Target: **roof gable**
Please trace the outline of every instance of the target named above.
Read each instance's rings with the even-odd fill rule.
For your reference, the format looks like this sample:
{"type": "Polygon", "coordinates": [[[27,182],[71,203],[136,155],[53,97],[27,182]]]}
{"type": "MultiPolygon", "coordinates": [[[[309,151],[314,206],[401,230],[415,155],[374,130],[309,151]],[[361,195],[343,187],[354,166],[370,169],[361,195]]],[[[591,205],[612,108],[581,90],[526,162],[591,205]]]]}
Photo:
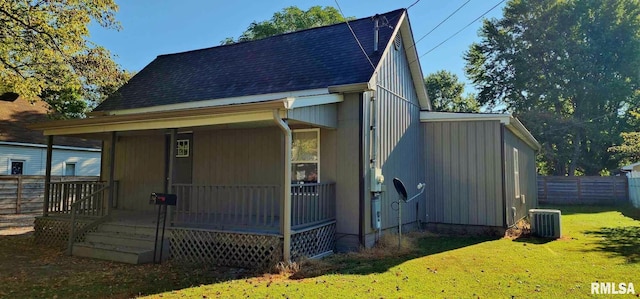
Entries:
{"type": "MultiPolygon", "coordinates": [[[[251,95],[324,88],[334,86],[368,82],[374,71],[345,23],[309,29],[253,41],[166,55],[159,56],[142,70],[114,94],[97,107],[95,111],[107,111],[140,108],[251,95]]],[[[382,56],[382,50],[373,51],[374,23],[372,17],[368,17],[348,22],[373,64],[377,66],[382,56]]],[[[379,49],[384,49],[388,45],[401,16],[406,10],[400,9],[380,15],[389,20],[389,26],[381,27],[379,33],[379,49]]]]}

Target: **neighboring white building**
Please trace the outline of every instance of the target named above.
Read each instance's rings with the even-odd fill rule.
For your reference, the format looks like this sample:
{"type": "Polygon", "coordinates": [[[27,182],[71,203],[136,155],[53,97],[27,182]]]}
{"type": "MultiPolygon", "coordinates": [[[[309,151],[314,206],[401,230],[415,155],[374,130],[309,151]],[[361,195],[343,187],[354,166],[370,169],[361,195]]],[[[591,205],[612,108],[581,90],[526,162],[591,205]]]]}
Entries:
{"type": "MultiPolygon", "coordinates": [[[[36,144],[0,141],[0,175],[45,175],[46,159],[46,145],[40,144],[36,144]]],[[[57,176],[100,176],[100,166],[101,150],[94,148],[88,148],[54,145],[53,152],[52,175],[57,176]]]]}
{"type": "Polygon", "coordinates": [[[622,172],[626,173],[627,176],[631,178],[640,178],[640,162],[639,162],[624,166],[621,168],[622,172]]]}
{"type": "MultiPolygon", "coordinates": [[[[26,125],[46,119],[47,108],[44,103],[38,102],[33,104],[26,100],[9,95],[3,93],[0,97],[0,175],[45,175],[47,145],[46,147],[46,137],[40,132],[27,129],[26,125]]],[[[52,163],[52,176],[100,176],[101,154],[100,143],[77,138],[57,137],[54,140],[52,163]]]]}

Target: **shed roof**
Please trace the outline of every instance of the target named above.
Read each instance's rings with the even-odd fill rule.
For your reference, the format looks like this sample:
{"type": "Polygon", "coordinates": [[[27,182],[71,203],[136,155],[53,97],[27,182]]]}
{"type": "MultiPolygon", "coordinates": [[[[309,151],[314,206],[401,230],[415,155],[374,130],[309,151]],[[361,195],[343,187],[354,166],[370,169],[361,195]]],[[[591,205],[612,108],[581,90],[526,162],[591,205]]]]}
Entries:
{"type": "MultiPolygon", "coordinates": [[[[368,82],[372,77],[374,70],[345,22],[275,36],[258,40],[159,56],[137,74],[125,85],[96,108],[95,111],[107,111],[132,109],[252,95],[305,90],[368,82]]],[[[372,16],[350,21],[350,25],[372,63],[377,66],[387,45],[405,10],[400,9],[379,15],[383,20],[387,20],[388,26],[381,27],[379,31],[379,50],[374,53],[374,23],[372,16]]]]}
{"type": "Polygon", "coordinates": [[[472,113],[450,112],[439,112],[421,111],[420,118],[421,122],[456,121],[499,121],[504,124],[509,130],[535,150],[540,150],[541,146],[537,140],[533,136],[519,120],[508,113],[501,114],[497,113],[472,113]]]}

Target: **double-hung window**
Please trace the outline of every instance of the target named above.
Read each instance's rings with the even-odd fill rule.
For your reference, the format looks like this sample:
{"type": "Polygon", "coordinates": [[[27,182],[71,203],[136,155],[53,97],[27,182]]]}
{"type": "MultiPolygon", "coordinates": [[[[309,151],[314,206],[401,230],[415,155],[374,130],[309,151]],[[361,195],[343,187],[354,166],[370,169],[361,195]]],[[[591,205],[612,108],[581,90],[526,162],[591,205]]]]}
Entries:
{"type": "Polygon", "coordinates": [[[310,183],[318,183],[320,176],[320,150],[319,129],[302,129],[292,131],[292,164],[291,179],[293,184],[310,183]]]}

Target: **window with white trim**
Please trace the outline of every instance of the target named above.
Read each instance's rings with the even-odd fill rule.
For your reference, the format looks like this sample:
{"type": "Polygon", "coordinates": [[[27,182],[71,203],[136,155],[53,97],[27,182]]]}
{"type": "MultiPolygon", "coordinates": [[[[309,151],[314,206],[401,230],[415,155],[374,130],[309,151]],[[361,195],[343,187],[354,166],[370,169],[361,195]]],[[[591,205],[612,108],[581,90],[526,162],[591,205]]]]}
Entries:
{"type": "Polygon", "coordinates": [[[76,163],[67,163],[69,162],[65,163],[64,172],[64,176],[76,176],[76,163]]]}
{"type": "Polygon", "coordinates": [[[9,173],[12,175],[23,175],[24,173],[25,160],[15,160],[11,159],[10,161],[9,159],[9,173]]]}
{"type": "Polygon", "coordinates": [[[291,179],[294,184],[298,183],[318,183],[320,176],[320,150],[319,129],[304,129],[302,130],[294,130],[292,133],[292,164],[291,179]]]}
{"type": "Polygon", "coordinates": [[[518,149],[514,148],[513,152],[514,174],[514,180],[515,196],[516,198],[520,198],[520,187],[519,166],[519,156],[518,149]]]}
{"type": "Polygon", "coordinates": [[[182,139],[176,141],[177,143],[176,157],[189,157],[189,139],[182,139]]]}

